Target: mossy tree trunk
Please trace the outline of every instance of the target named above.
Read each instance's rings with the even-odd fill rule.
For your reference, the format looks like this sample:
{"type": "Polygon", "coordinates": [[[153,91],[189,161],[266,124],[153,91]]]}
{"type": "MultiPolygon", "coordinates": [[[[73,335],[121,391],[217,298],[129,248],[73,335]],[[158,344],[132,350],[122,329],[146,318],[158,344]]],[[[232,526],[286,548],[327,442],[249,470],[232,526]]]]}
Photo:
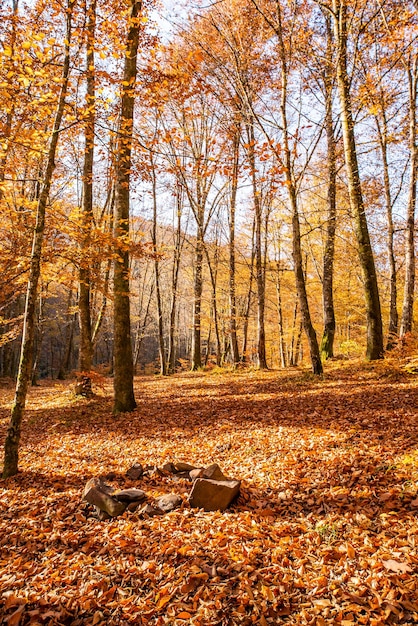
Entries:
{"type": "Polygon", "coordinates": [[[347,0],[333,0],[331,14],[333,19],[335,44],[337,49],[337,82],[341,112],[341,121],[343,134],[344,152],[347,173],[350,204],[354,219],[361,268],[363,276],[366,307],[367,325],[367,338],[366,359],[373,360],[383,358],[383,332],[380,301],[376,271],[373,253],[371,245],[360,180],[351,101],[350,86],[350,81],[347,70],[347,51],[348,43],[347,20],[347,0]]]}

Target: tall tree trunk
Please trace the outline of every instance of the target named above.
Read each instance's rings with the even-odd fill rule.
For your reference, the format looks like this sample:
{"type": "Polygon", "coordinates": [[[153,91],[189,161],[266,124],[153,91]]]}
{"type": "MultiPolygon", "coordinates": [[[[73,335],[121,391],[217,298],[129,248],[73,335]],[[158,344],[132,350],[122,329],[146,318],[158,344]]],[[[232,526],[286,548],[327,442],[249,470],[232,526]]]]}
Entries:
{"type": "Polygon", "coordinates": [[[281,256],[280,243],[279,244],[277,259],[276,285],[277,301],[278,322],[279,338],[279,345],[280,363],[282,368],[285,368],[287,364],[286,351],[286,345],[284,331],[283,309],[282,302],[282,284],[281,276],[282,270],[280,266],[281,260],[281,256]]]}
{"type": "Polygon", "coordinates": [[[336,180],[337,176],[336,157],[336,145],[333,118],[333,75],[334,77],[332,46],[332,29],[330,16],[326,15],[325,19],[326,23],[327,43],[324,77],[325,105],[325,123],[327,142],[328,191],[327,196],[328,213],[327,218],[327,228],[323,264],[323,303],[324,329],[321,344],[321,355],[325,360],[332,357],[336,327],[333,294],[333,286],[336,222],[336,180]]]}
{"type": "Polygon", "coordinates": [[[141,26],[140,17],[143,1],[131,0],[131,7],[128,22],[128,32],[125,51],[124,71],[122,83],[122,92],[118,150],[116,169],[115,231],[118,247],[118,253],[114,263],[114,403],[113,410],[115,414],[132,411],[136,406],[133,385],[133,359],[132,354],[129,285],[129,252],[126,245],[129,240],[130,176],[134,109],[135,99],[135,87],[137,72],[137,54],[139,42],[139,35],[141,26]]]}
{"type": "Polygon", "coordinates": [[[259,369],[268,369],[266,357],[265,332],[265,277],[263,260],[262,239],[262,227],[263,223],[262,214],[262,205],[257,182],[255,156],[255,151],[254,149],[255,143],[253,119],[251,118],[247,125],[248,145],[248,154],[251,176],[255,217],[255,258],[256,274],[257,296],[257,325],[258,329],[257,346],[257,364],[259,369]]]}
{"type": "Polygon", "coordinates": [[[236,294],[236,274],[235,241],[235,227],[236,201],[238,185],[239,156],[240,140],[240,127],[238,126],[234,134],[233,143],[233,164],[231,184],[231,191],[229,217],[229,292],[230,314],[230,339],[232,362],[235,368],[240,360],[237,333],[237,317],[236,294]]]}
{"type": "Polygon", "coordinates": [[[79,275],[79,315],[80,329],[79,368],[81,373],[89,372],[92,366],[93,350],[91,312],[91,282],[89,258],[89,250],[93,217],[93,173],[94,151],[95,115],[95,58],[94,54],[96,15],[96,0],[92,0],[88,12],[86,67],[87,77],[86,103],[87,111],[85,125],[85,145],[83,169],[83,191],[81,212],[82,220],[83,237],[79,275]]]}
{"type": "Polygon", "coordinates": [[[316,333],[311,320],[303,265],[300,226],[296,187],[293,170],[287,115],[287,92],[288,66],[285,45],[283,37],[282,22],[280,3],[277,1],[277,33],[279,41],[279,50],[281,65],[281,93],[280,110],[282,126],[285,176],[292,216],[292,250],[297,291],[303,327],[307,336],[313,374],[321,375],[323,370],[316,333]]]}
{"type": "Polygon", "coordinates": [[[177,291],[179,278],[180,266],[181,252],[183,245],[184,237],[182,237],[181,218],[183,210],[183,191],[181,185],[177,182],[176,191],[176,215],[177,221],[175,235],[174,252],[173,265],[171,273],[171,294],[170,317],[170,328],[168,338],[168,346],[167,367],[169,374],[174,374],[176,367],[176,347],[175,343],[176,331],[177,307],[177,291]]]}
{"type": "Polygon", "coordinates": [[[183,191],[181,185],[177,183],[176,194],[176,215],[177,219],[175,239],[173,265],[172,269],[171,290],[170,324],[169,335],[168,356],[167,360],[168,366],[168,372],[172,375],[175,371],[175,363],[176,357],[175,340],[178,284],[182,244],[183,239],[182,236],[181,219],[182,213],[183,191]]]}
{"type": "Polygon", "coordinates": [[[381,119],[377,116],[375,116],[382,161],[386,211],[387,219],[387,249],[389,265],[390,297],[389,313],[388,334],[386,349],[389,350],[395,346],[398,329],[397,292],[397,277],[396,262],[394,248],[394,229],[391,190],[388,157],[388,134],[386,114],[383,93],[381,93],[380,101],[381,119]]]}
{"type": "Polygon", "coordinates": [[[243,317],[243,334],[241,356],[241,362],[248,362],[247,346],[248,344],[248,336],[249,320],[251,308],[253,287],[254,275],[255,249],[255,215],[254,217],[252,227],[252,246],[250,266],[249,269],[250,273],[249,277],[248,290],[246,302],[246,306],[243,317]]]}
{"type": "Polygon", "coordinates": [[[65,100],[67,92],[70,66],[70,46],[72,26],[72,13],[74,1],[67,4],[65,49],[60,90],[52,133],[48,150],[46,167],[43,179],[43,183],[37,206],[36,221],[33,237],[25,309],[21,352],[15,397],[12,407],[10,423],[8,429],[5,443],[4,456],[3,479],[15,475],[18,471],[18,458],[21,424],[25,407],[28,387],[31,380],[32,370],[34,335],[36,320],[36,307],[45,223],[46,208],[55,167],[55,161],[60,129],[65,107],[65,100]]]}
{"type": "Polygon", "coordinates": [[[415,56],[412,63],[408,68],[409,98],[409,138],[410,160],[410,175],[407,217],[406,236],[405,269],[405,280],[404,293],[400,331],[400,337],[412,331],[413,321],[414,294],[415,286],[415,218],[417,183],[418,153],[417,136],[417,117],[416,113],[417,103],[418,61],[418,56],[415,56]]]}
{"type": "Polygon", "coordinates": [[[193,328],[191,353],[191,370],[196,371],[202,367],[201,348],[201,308],[203,288],[203,248],[204,244],[202,230],[198,225],[198,229],[195,252],[195,265],[194,288],[193,317],[193,328]]]}
{"type": "MultiPolygon", "coordinates": [[[[214,325],[217,349],[216,360],[217,367],[221,365],[222,357],[222,349],[220,336],[219,323],[217,299],[217,291],[216,287],[217,281],[218,252],[218,242],[215,241],[216,250],[215,251],[214,268],[212,265],[209,253],[207,246],[204,246],[205,254],[208,266],[211,281],[212,293],[212,306],[211,306],[214,325]]],[[[208,352],[209,350],[209,342],[208,344],[208,352]]]]}
{"type": "Polygon", "coordinates": [[[166,375],[166,363],[164,339],[163,316],[160,281],[160,268],[157,245],[157,184],[155,166],[153,154],[154,153],[150,152],[152,187],[153,209],[152,244],[153,244],[154,264],[155,291],[157,310],[158,343],[159,349],[160,371],[160,375],[166,375]]]}
{"type": "Polygon", "coordinates": [[[350,204],[355,220],[355,229],[359,252],[359,257],[363,275],[366,306],[367,324],[367,340],[366,359],[373,360],[383,358],[383,333],[380,302],[377,278],[373,253],[371,245],[366,215],[364,206],[359,172],[350,93],[350,83],[347,71],[347,46],[348,42],[347,25],[347,0],[332,0],[334,29],[334,35],[337,48],[337,81],[341,113],[345,161],[347,172],[350,204]]]}

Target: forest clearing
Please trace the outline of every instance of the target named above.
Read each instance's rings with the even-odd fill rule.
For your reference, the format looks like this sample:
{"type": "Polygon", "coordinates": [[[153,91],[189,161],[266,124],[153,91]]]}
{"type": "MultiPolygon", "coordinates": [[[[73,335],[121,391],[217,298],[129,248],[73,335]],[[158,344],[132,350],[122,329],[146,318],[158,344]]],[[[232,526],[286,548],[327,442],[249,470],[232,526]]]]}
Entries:
{"type": "MultiPolygon", "coordinates": [[[[134,379],[138,408],[128,414],[112,415],[112,392],[110,378],[91,400],[74,395],[69,382],[45,380],[30,390],[22,430],[19,474],[0,483],[0,612],[3,624],[158,625],[313,624],[374,625],[418,623],[417,536],[418,488],[418,381],[415,375],[381,361],[365,364],[334,360],[321,379],[305,371],[222,371],[183,373],[170,377],[145,376],[134,379]],[[159,466],[176,459],[204,467],[216,461],[227,475],[242,479],[240,497],[224,513],[190,508],[186,496],[191,484],[164,474],[153,474],[138,481],[128,479],[125,472],[134,463],[159,466]],[[100,522],[81,498],[85,482],[94,476],[107,477],[115,487],[140,487],[151,498],[174,492],[183,496],[182,507],[163,516],[141,518],[134,511],[100,522]]],[[[13,395],[13,385],[1,385],[0,439],[4,441],[13,395]]]]}

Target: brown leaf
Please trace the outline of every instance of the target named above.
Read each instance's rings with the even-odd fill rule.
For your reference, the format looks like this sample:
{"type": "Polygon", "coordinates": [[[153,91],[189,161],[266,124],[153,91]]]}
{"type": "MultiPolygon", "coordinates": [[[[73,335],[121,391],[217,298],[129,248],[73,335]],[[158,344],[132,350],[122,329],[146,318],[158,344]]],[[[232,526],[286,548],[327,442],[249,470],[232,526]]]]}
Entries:
{"type": "Polygon", "coordinates": [[[26,606],[22,605],[20,607],[9,616],[5,619],[5,624],[6,622],[8,626],[19,626],[20,623],[22,618],[25,607],[26,606]]]}

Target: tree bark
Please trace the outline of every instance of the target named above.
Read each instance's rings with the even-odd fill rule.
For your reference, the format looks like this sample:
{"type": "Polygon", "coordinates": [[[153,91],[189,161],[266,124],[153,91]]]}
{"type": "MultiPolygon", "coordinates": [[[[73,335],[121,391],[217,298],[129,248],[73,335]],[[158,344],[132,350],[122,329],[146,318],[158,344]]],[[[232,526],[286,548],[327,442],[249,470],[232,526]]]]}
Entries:
{"type": "Polygon", "coordinates": [[[163,314],[160,281],[160,268],[157,245],[157,183],[154,159],[152,152],[150,153],[153,208],[152,243],[153,245],[154,263],[155,292],[157,311],[158,344],[159,348],[160,374],[164,376],[166,375],[166,361],[164,339],[163,314]]]}
{"type": "Polygon", "coordinates": [[[392,349],[396,343],[398,328],[397,293],[397,277],[396,262],[394,248],[394,230],[391,189],[389,169],[387,143],[388,141],[388,133],[385,106],[383,94],[381,94],[380,101],[381,119],[376,116],[376,123],[382,160],[384,186],[387,223],[387,250],[389,265],[390,298],[389,311],[388,336],[386,346],[387,351],[392,349]]]}
{"type": "Polygon", "coordinates": [[[175,363],[176,359],[175,342],[177,303],[178,282],[180,266],[182,243],[185,239],[182,236],[181,222],[183,191],[181,186],[178,182],[176,189],[176,213],[177,221],[175,235],[174,255],[173,262],[171,284],[171,295],[170,318],[169,340],[167,364],[168,372],[172,375],[175,371],[175,363]]]}
{"type": "Polygon", "coordinates": [[[332,103],[333,99],[333,77],[332,30],[330,17],[326,14],[325,19],[326,23],[327,45],[324,75],[325,107],[325,125],[327,141],[328,192],[327,197],[328,212],[327,219],[327,228],[323,264],[323,303],[324,329],[321,344],[321,356],[325,360],[334,356],[333,350],[336,326],[333,293],[333,282],[335,247],[336,219],[336,180],[337,176],[336,159],[336,144],[334,132],[333,113],[332,103]]]}
{"type": "Polygon", "coordinates": [[[96,13],[96,0],[92,0],[88,12],[87,41],[86,66],[87,78],[86,104],[87,110],[85,125],[85,145],[83,169],[83,191],[81,213],[82,221],[83,237],[79,275],[79,317],[80,327],[79,368],[81,373],[86,373],[90,371],[92,366],[93,350],[91,312],[91,282],[89,258],[89,250],[91,231],[93,219],[93,174],[94,152],[95,114],[95,58],[94,54],[96,13]]]}
{"type": "Polygon", "coordinates": [[[415,215],[416,203],[418,158],[416,106],[417,96],[418,68],[418,56],[415,56],[412,63],[408,68],[409,94],[409,139],[410,161],[410,172],[406,235],[405,270],[405,276],[404,293],[400,331],[401,337],[412,331],[413,321],[414,294],[415,286],[415,215]]]}
{"type": "Polygon", "coordinates": [[[128,246],[129,238],[130,178],[133,125],[133,119],[135,99],[135,87],[137,72],[137,55],[141,22],[142,1],[132,0],[128,24],[128,31],[125,52],[124,72],[123,76],[118,149],[116,168],[115,231],[118,249],[117,257],[114,263],[114,401],[113,410],[114,414],[133,411],[136,407],[133,385],[133,364],[131,334],[130,305],[129,292],[129,253],[128,246]]]}
{"type": "Polygon", "coordinates": [[[296,287],[300,309],[302,324],[308,340],[312,370],[314,374],[318,375],[322,374],[323,370],[316,333],[311,320],[303,264],[299,215],[296,187],[292,173],[293,169],[287,117],[287,92],[288,68],[285,45],[283,36],[282,21],[280,3],[277,1],[277,33],[279,41],[279,52],[281,64],[281,92],[280,109],[282,125],[285,178],[290,203],[292,218],[292,251],[296,283],[296,287]]]}
{"type": "Polygon", "coordinates": [[[347,25],[347,0],[332,0],[332,15],[334,26],[334,35],[337,48],[337,81],[341,113],[345,161],[347,172],[350,204],[354,217],[359,256],[363,275],[366,306],[367,324],[367,340],[366,359],[373,360],[383,358],[383,335],[380,300],[374,259],[363,200],[358,164],[353,118],[351,104],[350,83],[347,71],[347,46],[348,42],[347,25]]]}
{"type": "Polygon", "coordinates": [[[266,357],[265,330],[265,276],[263,260],[262,241],[262,205],[257,183],[254,144],[255,146],[255,142],[253,120],[252,118],[247,125],[248,145],[248,156],[251,176],[255,217],[255,260],[256,274],[257,296],[257,364],[259,369],[268,369],[266,357]]]}
{"type": "Polygon", "coordinates": [[[203,245],[204,247],[203,236],[199,225],[198,229],[195,252],[195,265],[194,288],[193,324],[192,345],[191,352],[192,356],[191,365],[191,370],[196,371],[202,367],[201,348],[201,307],[203,288],[203,245]]]}
{"type": "Polygon", "coordinates": [[[15,396],[12,408],[10,421],[5,442],[4,455],[3,478],[7,478],[14,475],[18,472],[18,457],[21,428],[21,424],[26,403],[28,386],[31,380],[32,372],[34,336],[36,320],[36,306],[40,273],[43,241],[44,236],[46,208],[49,196],[55,164],[55,160],[61,124],[64,113],[70,67],[70,46],[72,26],[72,10],[75,2],[69,2],[67,6],[65,50],[60,90],[51,138],[49,145],[46,165],[41,192],[38,200],[35,226],[32,245],[25,309],[21,353],[15,396]]]}
{"type": "Polygon", "coordinates": [[[229,292],[230,314],[230,336],[232,363],[235,368],[238,365],[240,360],[237,333],[237,317],[236,294],[236,269],[235,246],[235,224],[236,202],[238,183],[239,155],[240,139],[240,128],[238,126],[234,135],[233,142],[233,164],[231,184],[231,192],[229,216],[229,292]]]}

